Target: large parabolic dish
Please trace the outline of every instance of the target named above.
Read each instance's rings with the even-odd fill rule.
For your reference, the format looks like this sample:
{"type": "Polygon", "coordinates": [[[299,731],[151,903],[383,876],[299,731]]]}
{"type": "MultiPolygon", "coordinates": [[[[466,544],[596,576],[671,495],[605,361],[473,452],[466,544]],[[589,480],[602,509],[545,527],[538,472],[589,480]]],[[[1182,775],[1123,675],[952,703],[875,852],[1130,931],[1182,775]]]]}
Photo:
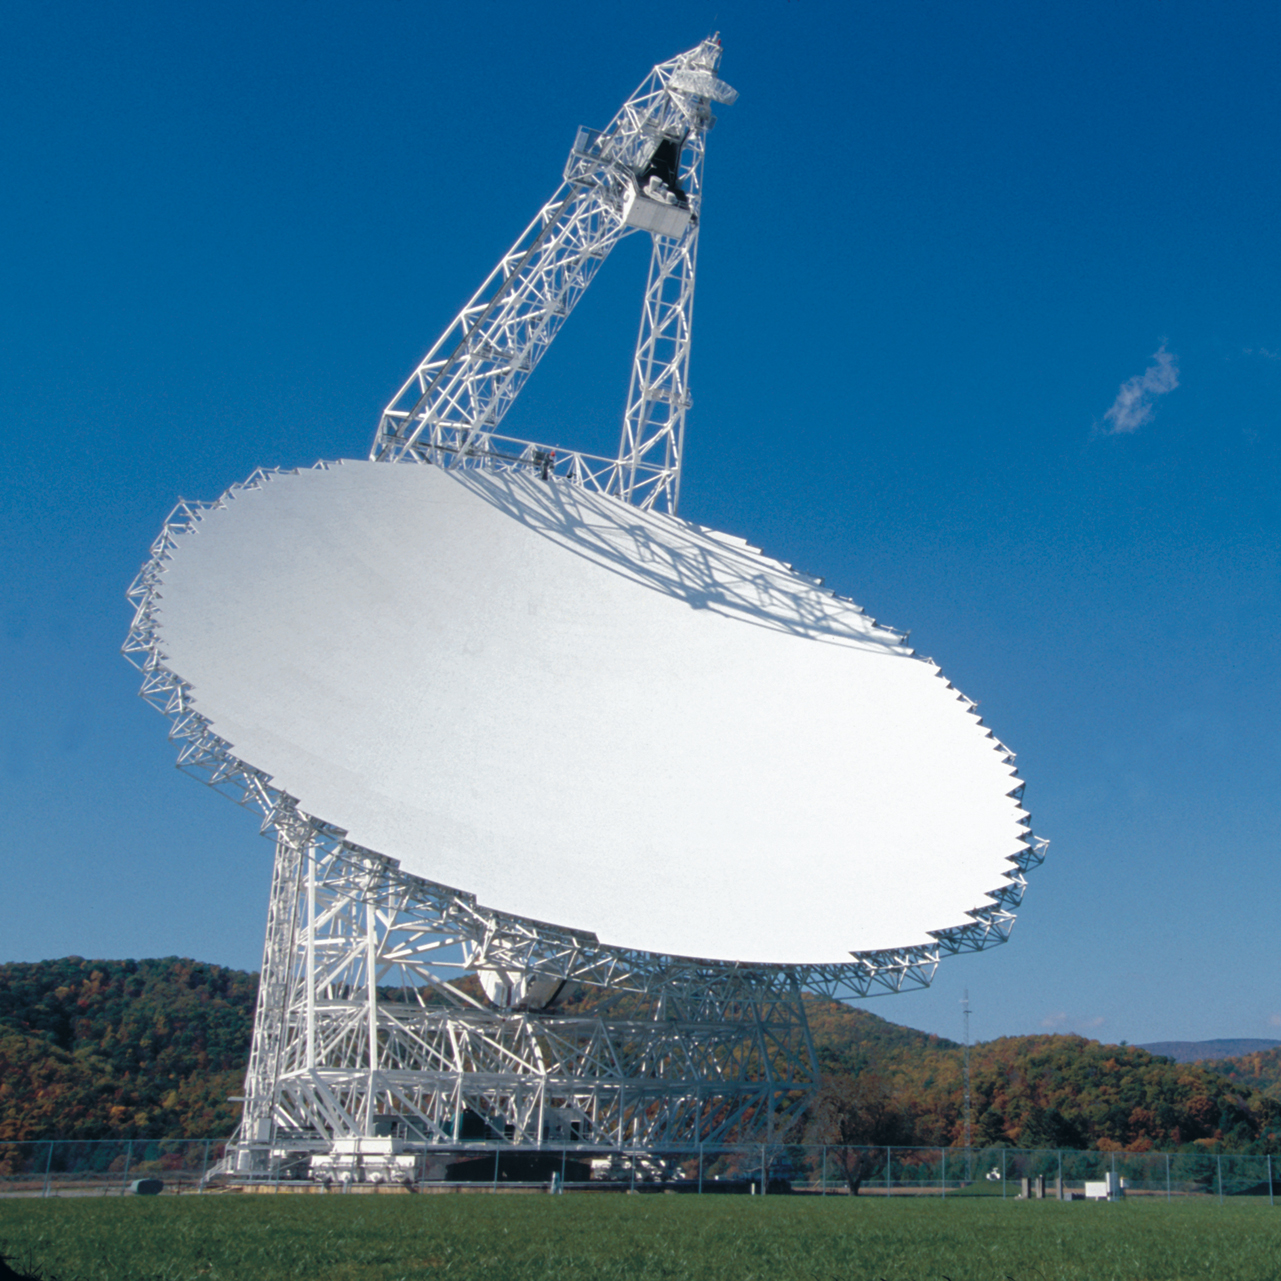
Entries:
{"type": "Polygon", "coordinates": [[[231,756],[266,775],[304,811],[418,877],[464,891],[495,911],[595,933],[603,945],[667,955],[770,964],[841,963],[862,952],[917,946],[991,908],[1032,840],[1012,758],[937,668],[847,600],[732,537],[537,473],[346,462],[267,478],[208,507],[173,541],[155,587],[155,652],[231,756]]]}

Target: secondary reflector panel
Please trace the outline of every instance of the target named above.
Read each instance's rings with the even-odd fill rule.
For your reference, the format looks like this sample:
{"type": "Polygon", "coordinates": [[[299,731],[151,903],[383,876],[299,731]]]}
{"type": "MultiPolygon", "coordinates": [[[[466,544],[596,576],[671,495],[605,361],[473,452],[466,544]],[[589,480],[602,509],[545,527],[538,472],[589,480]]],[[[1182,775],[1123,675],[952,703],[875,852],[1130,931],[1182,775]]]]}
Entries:
{"type": "Polygon", "coordinates": [[[488,908],[596,933],[605,944],[685,956],[767,963],[840,962],[854,952],[928,943],[928,932],[959,925],[1001,885],[1027,830],[1008,756],[935,668],[852,605],[735,539],[554,480],[423,466],[350,462],[273,478],[204,512],[193,532],[180,536],[160,586],[159,643],[169,669],[191,687],[194,705],[239,760],[264,772],[308,814],[346,830],[351,841],[397,860],[405,871],[474,895],[488,908]]]}

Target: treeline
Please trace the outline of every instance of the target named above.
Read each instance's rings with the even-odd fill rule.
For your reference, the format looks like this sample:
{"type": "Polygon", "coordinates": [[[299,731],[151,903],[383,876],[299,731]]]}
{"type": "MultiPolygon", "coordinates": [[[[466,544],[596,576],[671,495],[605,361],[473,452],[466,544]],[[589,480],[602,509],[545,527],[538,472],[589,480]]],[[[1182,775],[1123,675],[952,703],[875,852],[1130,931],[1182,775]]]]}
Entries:
{"type": "Polygon", "coordinates": [[[1281,1046],[1268,1050],[1250,1052],[1234,1058],[1205,1062],[1201,1065],[1226,1076],[1238,1086],[1253,1090],[1281,1103],[1281,1046]]]}
{"type": "MultiPolygon", "coordinates": [[[[1209,1146],[1237,1152],[1281,1152],[1281,1101],[1275,1095],[1276,1051],[1208,1064],[1181,1064],[1134,1047],[1102,1044],[1073,1034],[1001,1038],[970,1049],[972,1145],[1143,1151],[1209,1146]]],[[[815,1141],[930,1146],[964,1143],[964,1052],[960,1045],[891,1025],[869,1012],[813,1000],[809,1019],[826,1086],[811,1115],[811,1136],[815,1141]]]]}
{"type": "MultiPolygon", "coordinates": [[[[89,961],[73,957],[44,963],[0,965],[0,1142],[58,1138],[222,1137],[234,1130],[248,1057],[258,976],[179,958],[136,961],[89,961]]],[[[1105,1045],[1076,1036],[1048,1035],[997,1039],[971,1049],[971,1140],[974,1145],[1154,1150],[1212,1146],[1228,1151],[1281,1152],[1281,1051],[1273,1050],[1209,1064],[1180,1064],[1133,1047],[1105,1045]]],[[[894,1024],[867,1010],[807,997],[810,1028],[826,1085],[806,1118],[805,1133],[814,1142],[938,1146],[964,1143],[963,1050],[958,1043],[894,1024]]],[[[586,991],[568,1004],[586,1010],[595,1003],[586,991]]]]}
{"type": "Polygon", "coordinates": [[[0,1142],[56,1137],[78,1139],[224,1136],[239,1120],[240,1106],[227,1098],[242,1093],[257,989],[257,975],[178,958],[135,961],[92,961],[71,957],[53,961],[0,965],[0,1142]]]}

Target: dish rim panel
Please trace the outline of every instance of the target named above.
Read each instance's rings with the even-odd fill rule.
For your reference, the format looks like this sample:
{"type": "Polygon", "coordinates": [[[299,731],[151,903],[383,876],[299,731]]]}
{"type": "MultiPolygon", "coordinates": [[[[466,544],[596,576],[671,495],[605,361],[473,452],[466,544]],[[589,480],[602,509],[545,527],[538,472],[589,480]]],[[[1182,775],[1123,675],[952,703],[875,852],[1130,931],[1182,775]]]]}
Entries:
{"type": "MultiPolygon", "coordinates": [[[[146,562],[128,592],[135,615],[122,653],[144,675],[140,696],[171,720],[170,737],[180,742],[178,767],[264,815],[263,832],[284,822],[302,822],[317,842],[359,860],[373,858],[388,866],[405,889],[438,909],[443,905],[472,916],[474,930],[498,930],[541,939],[554,952],[568,950],[593,956],[587,968],[632,972],[694,967],[703,971],[785,972],[809,989],[832,995],[858,996],[928,985],[941,958],[985,949],[1007,941],[1031,871],[1043,861],[1048,842],[1034,834],[1029,817],[1020,837],[1025,848],[1006,858],[1005,883],[985,893],[989,903],[965,912],[968,922],[925,932],[934,943],[850,952],[849,962],[745,962],[668,952],[653,952],[600,942],[594,933],[479,904],[472,893],[401,870],[398,858],[346,841],[346,829],[299,809],[296,800],[212,731],[209,720],[193,707],[188,683],[168,667],[163,655],[157,614],[162,576],[180,538],[196,529],[203,513],[225,507],[240,493],[265,487],[276,477],[334,468],[342,463],[321,460],[311,468],[260,468],[212,501],[180,500],[166,520],[146,562]]],[[[1011,753],[988,728],[993,747],[1011,768],[1009,797],[1021,803],[1024,785],[1011,753]]],[[[701,535],[721,539],[756,552],[747,540],[674,517],[701,535]]],[[[811,588],[820,581],[778,561],[771,562],[811,588]]],[[[981,727],[973,702],[956,691],[981,727]]],[[[535,962],[535,968],[546,970],[548,957],[535,962]]],[[[820,588],[843,602],[849,599],[820,588]]],[[[556,477],[549,483],[571,484],[556,477]]]]}

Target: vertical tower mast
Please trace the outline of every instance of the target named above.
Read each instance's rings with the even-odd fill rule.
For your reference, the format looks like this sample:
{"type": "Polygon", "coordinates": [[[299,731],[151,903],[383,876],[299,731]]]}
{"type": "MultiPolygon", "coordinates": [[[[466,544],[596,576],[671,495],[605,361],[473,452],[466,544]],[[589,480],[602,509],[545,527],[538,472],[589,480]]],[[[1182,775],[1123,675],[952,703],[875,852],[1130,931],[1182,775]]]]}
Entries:
{"type": "Polygon", "coordinates": [[[971,1010],[968,994],[968,988],[965,988],[962,1003],[964,1028],[963,1092],[964,1132],[964,1146],[966,1154],[967,1180],[972,1179],[971,1160],[972,1135],[971,1130],[971,1086],[970,1063],[970,1018],[971,1010]]]}
{"type": "MultiPolygon", "coordinates": [[[[690,405],[689,370],[698,227],[694,224],[681,239],[655,235],[620,444],[617,491],[625,500],[647,508],[656,504],[673,512],[677,510],[686,413],[690,405]]],[[[702,138],[698,135],[685,180],[693,188],[701,184],[703,153],[702,138]]]]}
{"type": "Polygon", "coordinates": [[[722,52],[718,37],[654,68],[605,130],[580,129],[558,189],[501,260],[382,413],[371,453],[372,459],[495,468],[536,467],[545,478],[558,468],[575,480],[642,506],[676,510],[685,415],[689,405],[688,367],[705,134],[713,125],[712,102],[733,102],[737,92],[715,77],[722,52]],[[622,237],[638,229],[652,234],[654,244],[618,458],[611,460],[551,449],[496,434],[502,419],[608,253],[622,237]]]}

